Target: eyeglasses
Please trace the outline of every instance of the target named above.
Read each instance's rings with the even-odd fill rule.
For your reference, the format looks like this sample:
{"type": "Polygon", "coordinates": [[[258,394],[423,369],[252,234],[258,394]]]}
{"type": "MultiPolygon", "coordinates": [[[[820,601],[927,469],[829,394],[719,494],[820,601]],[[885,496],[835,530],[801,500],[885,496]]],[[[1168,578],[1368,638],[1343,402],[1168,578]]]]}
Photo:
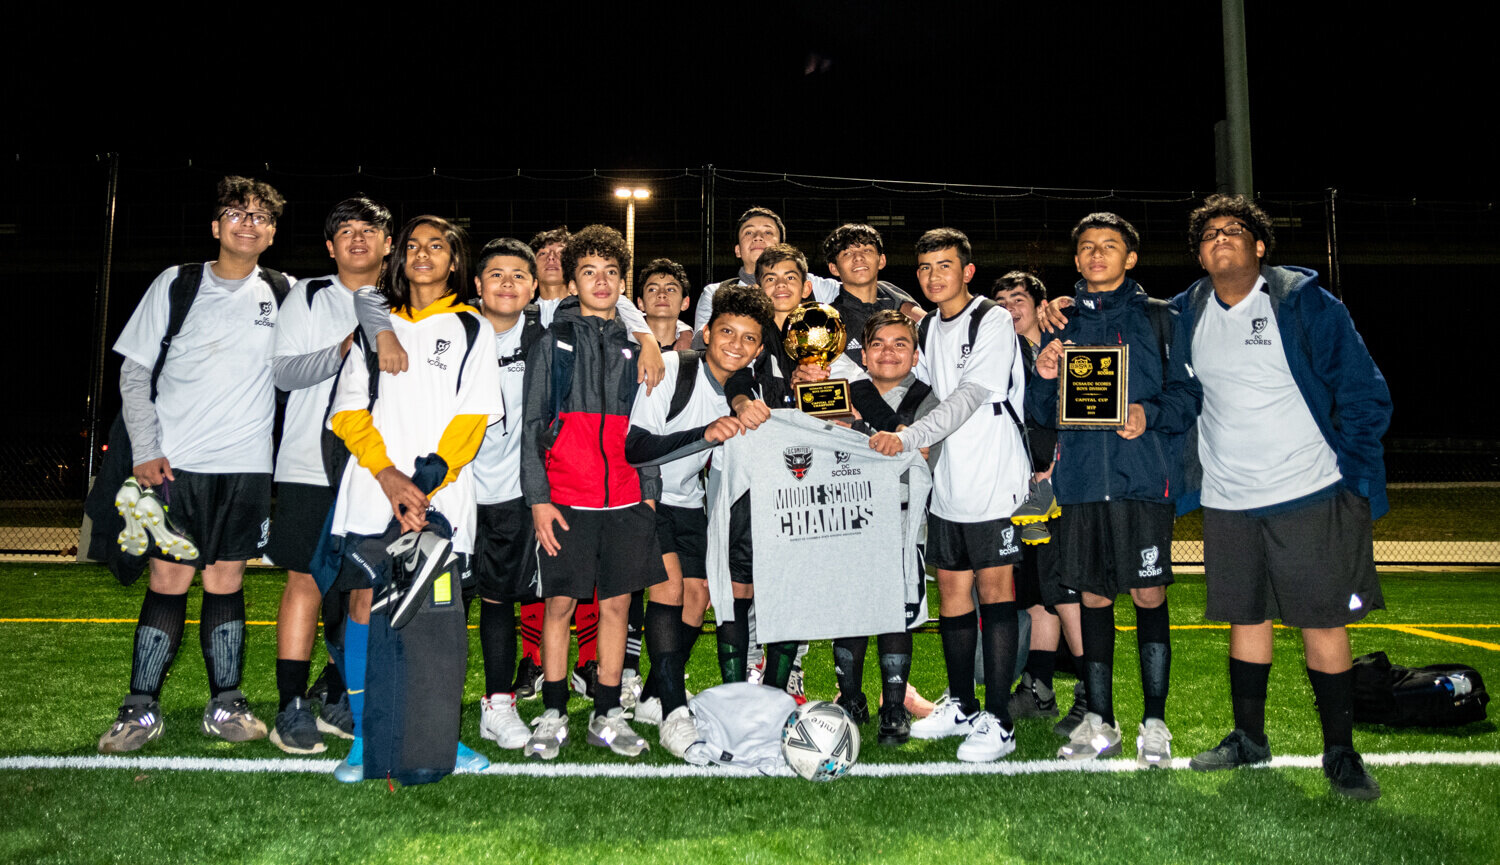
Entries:
{"type": "Polygon", "coordinates": [[[1220,228],[1206,228],[1200,236],[1200,243],[1212,242],[1221,234],[1228,237],[1237,237],[1249,232],[1253,238],[1254,234],[1247,225],[1237,222],[1233,222],[1220,228]]]}
{"type": "Polygon", "coordinates": [[[274,218],[270,213],[259,211],[247,211],[230,208],[224,210],[221,214],[221,218],[226,220],[231,224],[238,224],[248,217],[252,226],[261,227],[274,223],[274,218]]]}

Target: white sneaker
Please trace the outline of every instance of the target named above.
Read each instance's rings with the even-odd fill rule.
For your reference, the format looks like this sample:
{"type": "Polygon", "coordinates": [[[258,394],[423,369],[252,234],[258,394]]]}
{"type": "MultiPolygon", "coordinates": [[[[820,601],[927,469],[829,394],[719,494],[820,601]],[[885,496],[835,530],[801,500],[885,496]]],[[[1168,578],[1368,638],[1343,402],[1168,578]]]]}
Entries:
{"type": "Polygon", "coordinates": [[[660,725],[662,721],[662,705],[660,699],[656,697],[651,697],[639,700],[633,711],[634,720],[650,725],[660,725]]]}
{"type": "Polygon", "coordinates": [[[535,729],[525,746],[525,756],[547,760],[554,759],[558,756],[568,737],[568,716],[555,709],[549,709],[531,723],[535,729]]]}
{"type": "Polygon", "coordinates": [[[674,756],[684,758],[687,750],[698,738],[696,727],[687,706],[683,706],[673,710],[660,725],[659,738],[662,747],[674,756]]]}
{"type": "Polygon", "coordinates": [[[1069,743],[1059,748],[1058,757],[1065,760],[1082,761],[1106,757],[1118,756],[1122,752],[1121,733],[1118,724],[1105,725],[1098,713],[1088,712],[1075,729],[1069,743]]]}
{"type": "Polygon", "coordinates": [[[623,672],[621,682],[620,704],[622,708],[628,711],[634,709],[638,703],[644,683],[642,678],[637,670],[628,669],[623,672]]]}
{"type": "Polygon", "coordinates": [[[502,748],[517,749],[525,747],[531,736],[531,731],[528,725],[520,719],[515,707],[515,695],[511,693],[496,693],[480,699],[481,710],[480,731],[483,738],[493,741],[502,748]]]}
{"type": "Polygon", "coordinates": [[[622,709],[617,707],[602,716],[596,714],[591,720],[588,732],[588,743],[600,747],[607,747],[616,754],[629,757],[638,756],[649,748],[648,743],[637,733],[631,727],[622,709]]]}
{"type": "Polygon", "coordinates": [[[1140,768],[1153,768],[1170,767],[1172,758],[1171,745],[1172,735],[1162,719],[1149,718],[1140,724],[1137,742],[1138,753],[1137,762],[1140,768]]]}
{"type": "Polygon", "coordinates": [[[994,715],[982,710],[974,720],[971,731],[957,750],[957,759],[967,762],[987,762],[999,759],[1014,752],[1016,745],[1014,729],[1005,727],[994,715]]]}
{"type": "Polygon", "coordinates": [[[969,734],[980,712],[966,715],[958,701],[945,696],[936,705],[931,714],[912,723],[910,734],[913,738],[930,740],[969,734]]]}

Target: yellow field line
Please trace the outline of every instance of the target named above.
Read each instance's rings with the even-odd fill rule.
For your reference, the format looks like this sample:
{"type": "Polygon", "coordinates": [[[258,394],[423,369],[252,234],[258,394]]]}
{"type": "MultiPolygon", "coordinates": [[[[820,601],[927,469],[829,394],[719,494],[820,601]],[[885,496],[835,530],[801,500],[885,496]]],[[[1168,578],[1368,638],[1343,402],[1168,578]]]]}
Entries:
{"type": "Polygon", "coordinates": [[[1439,633],[1414,626],[1400,625],[1386,625],[1387,629],[1447,642],[1483,648],[1494,651],[1500,651],[1500,644],[1476,640],[1439,633]]]}

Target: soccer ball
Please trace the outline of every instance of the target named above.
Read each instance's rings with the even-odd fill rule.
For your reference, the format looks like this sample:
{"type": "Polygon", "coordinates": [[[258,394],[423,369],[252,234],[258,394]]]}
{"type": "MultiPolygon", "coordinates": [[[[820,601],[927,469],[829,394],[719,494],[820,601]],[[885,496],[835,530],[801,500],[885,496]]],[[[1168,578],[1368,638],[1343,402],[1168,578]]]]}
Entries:
{"type": "Polygon", "coordinates": [[[796,708],[788,717],[783,727],[781,748],[784,758],[796,774],[809,781],[830,781],[845,775],[856,761],[860,750],[860,731],[844,709],[834,703],[823,701],[811,701],[796,708]]]}

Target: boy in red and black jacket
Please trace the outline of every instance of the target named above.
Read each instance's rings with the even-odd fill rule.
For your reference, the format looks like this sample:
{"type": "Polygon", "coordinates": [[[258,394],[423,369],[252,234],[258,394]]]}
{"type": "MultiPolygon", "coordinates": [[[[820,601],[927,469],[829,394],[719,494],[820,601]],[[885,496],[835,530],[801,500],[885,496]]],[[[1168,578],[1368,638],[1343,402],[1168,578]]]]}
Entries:
{"type": "Polygon", "coordinates": [[[543,627],[544,711],[525,750],[529,757],[555,759],[567,739],[569,623],[578,600],[599,596],[598,683],[588,742],[629,757],[645,751],[647,743],[631,729],[619,704],[630,595],[665,578],[649,500],[656,497],[660,481],[656,468],[636,470],[627,463],[624,448],[637,382],[637,348],[614,313],[631,257],[622,237],[616,230],[595,224],[573,235],[563,250],[563,266],[579,304],[565,303],[528,356],[524,381],[525,403],[521,465],[522,492],[532,511],[538,544],[540,591],[546,605],[543,627]]]}

